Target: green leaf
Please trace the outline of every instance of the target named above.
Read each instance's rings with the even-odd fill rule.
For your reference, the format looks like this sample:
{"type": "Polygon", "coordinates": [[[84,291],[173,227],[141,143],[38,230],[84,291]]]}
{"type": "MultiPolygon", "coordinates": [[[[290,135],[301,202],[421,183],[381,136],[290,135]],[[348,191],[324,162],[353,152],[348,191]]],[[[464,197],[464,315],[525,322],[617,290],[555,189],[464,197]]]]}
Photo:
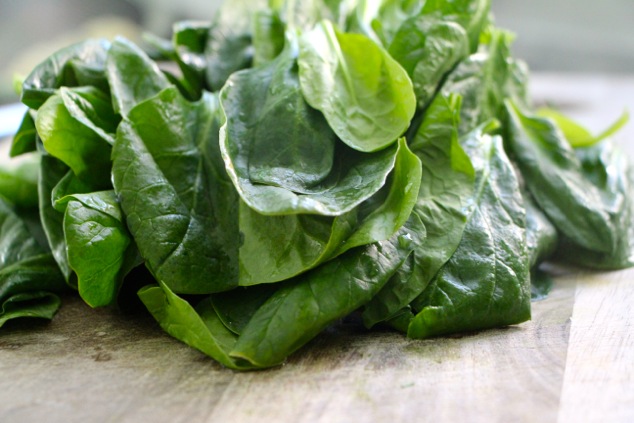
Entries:
{"type": "Polygon", "coordinates": [[[338,32],[329,21],[322,21],[313,30],[300,37],[299,76],[302,92],[308,104],[322,112],[331,127],[344,143],[357,150],[365,152],[377,151],[395,142],[407,129],[414,114],[416,103],[411,81],[404,70],[385,50],[363,35],[338,32]]]}
{"type": "Polygon", "coordinates": [[[334,218],[299,214],[300,215],[268,216],[260,215],[243,204],[240,210],[240,230],[244,235],[244,241],[240,249],[240,285],[249,285],[281,281],[297,275],[339,255],[352,248],[388,239],[394,235],[408,218],[417,198],[421,172],[419,159],[409,151],[403,138],[400,142],[394,170],[388,183],[382,190],[356,210],[334,218]]]}
{"type": "Polygon", "coordinates": [[[438,271],[450,258],[460,243],[472,202],[475,176],[473,167],[470,160],[458,142],[457,130],[459,122],[460,98],[455,96],[448,97],[437,96],[426,111],[423,121],[410,147],[422,162],[422,175],[420,189],[413,211],[405,226],[416,236],[412,238],[414,250],[407,263],[399,269],[393,277],[365,308],[363,315],[365,325],[369,327],[377,323],[388,319],[405,307],[423,292],[438,271]]]}
{"type": "Polygon", "coordinates": [[[114,111],[125,117],[135,105],[156,95],[162,90],[171,86],[166,76],[162,73],[157,64],[148,57],[141,49],[131,42],[123,38],[117,38],[113,43],[108,54],[106,64],[108,81],[110,85],[114,111]]]}
{"type": "Polygon", "coordinates": [[[24,81],[22,91],[21,102],[33,109],[37,109],[51,96],[56,93],[58,88],[62,87],[93,86],[104,92],[108,92],[108,84],[105,77],[104,71],[106,56],[111,44],[106,40],[86,40],[63,49],[53,54],[34,69],[24,81]]]}
{"type": "Polygon", "coordinates": [[[235,360],[227,354],[236,343],[236,335],[226,328],[215,312],[209,298],[201,301],[195,309],[186,301],[176,295],[163,283],[158,286],[148,286],[141,289],[138,294],[148,310],[167,333],[192,347],[197,349],[227,367],[236,370],[246,370],[254,367],[240,360],[235,360]]]}
{"type": "Polygon", "coordinates": [[[474,204],[458,248],[419,298],[412,304],[417,313],[409,325],[408,336],[414,338],[422,338],[459,332],[478,330],[520,323],[530,319],[530,283],[528,254],[526,244],[526,215],[515,172],[503,149],[501,138],[482,134],[481,130],[477,130],[461,143],[471,159],[476,171],[476,187],[474,204]]]}
{"type": "Polygon", "coordinates": [[[17,131],[13,138],[10,152],[10,156],[14,157],[31,152],[36,151],[36,140],[37,134],[32,112],[29,108],[25,114],[17,131]]]}
{"type": "Polygon", "coordinates": [[[137,251],[125,224],[114,191],[103,191],[86,194],[75,194],[64,197],[57,201],[65,207],[64,229],[69,265],[77,275],[79,293],[83,300],[92,307],[106,306],[115,302],[124,277],[134,266],[138,265],[137,251]]]}
{"type": "Polygon", "coordinates": [[[208,88],[215,92],[221,89],[231,74],[237,71],[251,67],[253,58],[252,16],[267,3],[262,0],[235,0],[223,4],[211,26],[207,39],[205,53],[207,65],[206,76],[208,88]]]}
{"type": "Polygon", "coordinates": [[[416,16],[420,14],[424,0],[359,0],[355,12],[349,20],[349,31],[362,33],[378,44],[385,47],[389,46],[399,28],[407,18],[416,16]]]}
{"type": "Polygon", "coordinates": [[[38,182],[39,212],[43,228],[53,256],[66,280],[72,286],[76,287],[75,281],[71,279],[71,275],[72,271],[68,262],[66,244],[63,229],[63,213],[59,212],[53,207],[52,194],[56,186],[70,171],[68,167],[59,160],[47,154],[43,154],[41,158],[38,182]]]}
{"type": "Polygon", "coordinates": [[[60,292],[66,289],[65,283],[55,261],[49,252],[39,244],[26,222],[12,210],[2,197],[0,197],[0,258],[0,303],[3,307],[0,311],[0,326],[9,319],[22,316],[45,317],[50,318],[59,305],[59,300],[53,301],[54,296],[49,292],[60,292]]]}
{"type": "Polygon", "coordinates": [[[90,88],[66,88],[62,87],[58,94],[51,96],[42,106],[38,112],[35,124],[39,135],[47,152],[56,157],[70,167],[77,176],[97,186],[108,188],[111,164],[110,158],[112,135],[107,132],[116,129],[117,120],[113,115],[107,98],[97,90],[90,88]]]}
{"type": "Polygon", "coordinates": [[[214,294],[211,297],[211,302],[215,311],[225,326],[235,334],[240,335],[257,310],[270,298],[280,285],[262,284],[249,287],[239,287],[224,293],[214,294]]]}
{"type": "Polygon", "coordinates": [[[614,250],[608,253],[582,247],[568,237],[564,237],[557,251],[557,258],[580,266],[606,270],[620,269],[634,266],[634,170],[631,163],[624,152],[612,143],[604,141],[590,147],[580,148],[574,150],[582,165],[584,176],[599,190],[601,197],[601,203],[594,204],[595,208],[600,208],[608,214],[611,231],[616,243],[614,250]]]}
{"type": "MultiPolygon", "coordinates": [[[[280,364],[291,354],[313,338],[330,324],[354,311],[369,301],[403,262],[409,253],[408,248],[400,248],[397,235],[391,240],[351,250],[335,260],[328,262],[308,273],[291,280],[272,295],[258,310],[244,328],[236,344],[229,354],[233,357],[246,360],[257,367],[268,367],[280,364]]],[[[406,236],[402,232],[399,236],[406,236]]]]}
{"type": "Polygon", "coordinates": [[[412,80],[419,108],[423,108],[431,101],[443,78],[461,60],[469,55],[469,42],[466,31],[459,25],[453,22],[448,22],[426,15],[420,15],[404,22],[395,35],[393,40],[389,47],[389,54],[402,65],[412,80]]]}
{"type": "Polygon", "coordinates": [[[330,217],[300,214],[275,216],[268,216],[257,213],[241,202],[240,211],[240,230],[244,235],[244,241],[240,248],[240,285],[245,286],[282,281],[306,271],[333,257],[339,248],[351,234],[357,225],[357,213],[351,212],[334,218],[330,217]]]}
{"type": "Polygon", "coordinates": [[[463,26],[469,36],[471,51],[476,52],[481,39],[481,35],[489,22],[489,16],[491,0],[427,0],[424,4],[422,14],[437,16],[446,21],[456,22],[463,26]]]}
{"type": "MultiPolygon", "coordinates": [[[[221,138],[224,150],[236,161],[247,161],[249,179],[256,183],[272,185],[298,190],[306,190],[326,179],[332,168],[336,137],[319,112],[310,109],[301,96],[295,61],[297,53],[295,41],[289,40],[289,45],[278,59],[266,66],[236,73],[221,93],[221,104],[226,117],[225,138],[221,138]],[[274,122],[284,121],[283,126],[274,122]]],[[[238,168],[239,162],[230,166],[238,168]]]]}
{"type": "Polygon", "coordinates": [[[191,21],[182,21],[174,24],[172,40],[174,47],[176,61],[183,75],[182,84],[186,87],[190,99],[197,100],[201,97],[202,91],[205,87],[205,74],[207,66],[205,51],[208,36],[211,25],[207,22],[191,21]]]}
{"type": "Polygon", "coordinates": [[[38,198],[37,185],[40,157],[39,153],[25,153],[23,156],[9,160],[0,159],[0,195],[17,207],[25,209],[37,208],[38,198]]]}
{"type": "Polygon", "coordinates": [[[533,269],[543,261],[551,256],[557,247],[559,239],[557,230],[544,213],[537,205],[531,194],[522,188],[522,193],[526,210],[526,219],[527,223],[526,230],[527,245],[528,251],[530,268],[533,269]]]}
{"type": "Polygon", "coordinates": [[[120,125],[113,151],[113,182],[130,231],[146,264],[156,278],[177,293],[200,294],[224,291],[238,284],[238,249],[240,235],[238,229],[238,199],[222,165],[218,143],[218,103],[214,96],[207,94],[198,102],[192,103],[184,99],[175,87],[163,91],[157,96],[136,106],[120,125]]]}
{"type": "Polygon", "coordinates": [[[259,213],[268,215],[297,214],[303,213],[336,216],[348,212],[373,195],[385,184],[388,175],[393,168],[397,151],[396,145],[373,154],[358,153],[339,142],[321,114],[307,105],[300,93],[293,41],[289,39],[289,45],[279,57],[265,66],[235,73],[220,93],[220,97],[224,118],[220,134],[221,149],[227,170],[242,200],[259,213]]]}
{"type": "Polygon", "coordinates": [[[588,130],[571,119],[554,109],[548,108],[541,108],[536,113],[538,116],[552,119],[560,129],[569,143],[573,148],[588,147],[593,145],[613,135],[621,129],[629,120],[629,113],[626,111],[613,123],[606,129],[597,136],[592,135],[588,130]]]}
{"type": "Polygon", "coordinates": [[[57,295],[47,292],[31,292],[13,295],[2,302],[2,306],[0,310],[0,328],[9,320],[17,318],[29,317],[34,318],[52,319],[61,305],[61,300],[57,295]]]}
{"type": "Polygon", "coordinates": [[[271,10],[263,10],[255,13],[253,27],[253,50],[254,48],[253,63],[254,67],[265,64],[273,60],[282,52],[285,42],[285,27],[278,13],[271,10]]]}
{"type": "Polygon", "coordinates": [[[405,224],[415,206],[419,193],[422,172],[420,159],[408,148],[405,138],[400,138],[399,143],[399,149],[396,156],[396,161],[389,185],[389,191],[385,200],[365,218],[361,222],[359,226],[355,231],[343,244],[337,251],[341,253],[354,247],[389,239],[405,224]]]}
{"type": "Polygon", "coordinates": [[[537,203],[558,230],[578,245],[590,250],[611,254],[615,251],[618,237],[607,210],[603,205],[602,192],[584,175],[582,164],[553,121],[525,113],[509,101],[506,105],[508,117],[508,134],[506,141],[509,152],[518,165],[526,182],[527,187],[537,203]]]}
{"type": "Polygon", "coordinates": [[[511,71],[510,46],[511,38],[510,34],[500,30],[491,30],[489,42],[481,46],[479,51],[460,62],[454,70],[450,72],[440,91],[445,95],[457,94],[462,97],[462,106],[459,132],[461,136],[466,135],[480,125],[492,119],[496,119],[503,114],[504,101],[510,93],[509,82],[511,71]]]}

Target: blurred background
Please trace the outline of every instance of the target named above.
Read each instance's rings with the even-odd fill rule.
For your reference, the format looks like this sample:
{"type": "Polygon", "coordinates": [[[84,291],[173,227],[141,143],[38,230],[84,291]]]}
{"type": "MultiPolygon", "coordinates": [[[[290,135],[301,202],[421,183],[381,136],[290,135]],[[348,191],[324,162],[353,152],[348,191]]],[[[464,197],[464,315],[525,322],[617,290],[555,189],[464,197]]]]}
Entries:
{"type": "MultiPolygon", "coordinates": [[[[120,34],[134,41],[140,40],[142,32],[147,31],[169,37],[172,22],[183,19],[209,20],[222,0],[0,0],[0,104],[18,101],[11,84],[15,75],[26,75],[38,62],[59,48],[88,37],[111,37],[120,34]]],[[[498,25],[513,30],[518,36],[513,50],[517,56],[523,58],[534,72],[561,72],[619,74],[634,74],[634,0],[608,0],[600,2],[593,0],[492,0],[492,9],[498,25]]]]}

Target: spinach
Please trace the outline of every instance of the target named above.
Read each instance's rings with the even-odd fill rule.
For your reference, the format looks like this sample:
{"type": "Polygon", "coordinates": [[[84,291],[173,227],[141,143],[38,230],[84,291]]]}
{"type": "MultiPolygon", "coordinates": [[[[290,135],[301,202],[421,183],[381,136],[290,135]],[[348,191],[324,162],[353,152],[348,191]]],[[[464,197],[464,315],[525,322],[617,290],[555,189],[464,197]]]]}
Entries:
{"type": "Polygon", "coordinates": [[[18,160],[10,161],[0,167],[0,195],[15,206],[22,208],[30,208],[37,207],[38,201],[37,182],[40,159],[39,153],[27,153],[18,160]]]}
{"type": "Polygon", "coordinates": [[[585,128],[556,110],[548,108],[543,108],[536,111],[539,116],[554,120],[563,133],[568,142],[575,148],[588,147],[610,137],[621,129],[629,121],[629,113],[626,111],[611,125],[598,135],[594,136],[585,128]]]}
{"type": "Polygon", "coordinates": [[[466,31],[458,24],[425,15],[420,16],[406,20],[400,27],[390,45],[389,50],[390,55],[402,65],[412,80],[419,108],[424,108],[432,99],[440,82],[451,69],[461,60],[469,55],[469,42],[466,31]]]}
{"type": "Polygon", "coordinates": [[[21,101],[32,109],[37,109],[61,87],[92,86],[104,92],[108,92],[108,83],[105,76],[105,62],[110,43],[105,40],[86,40],[63,49],[55,53],[36,67],[27,77],[22,86],[21,101]]]}
{"type": "Polygon", "coordinates": [[[533,269],[552,255],[557,247],[559,239],[559,235],[556,228],[535,202],[530,193],[523,187],[522,193],[526,210],[526,239],[529,258],[529,266],[533,269]]]}
{"type": "Polygon", "coordinates": [[[67,252],[67,246],[63,231],[63,214],[55,209],[52,200],[52,195],[54,190],[57,185],[70,171],[66,165],[57,159],[47,154],[43,154],[41,158],[38,182],[38,194],[39,202],[38,206],[41,222],[52,254],[59,267],[60,271],[71,287],[76,287],[76,282],[71,278],[72,271],[68,262],[67,252]]]}
{"type": "Polygon", "coordinates": [[[528,68],[511,54],[512,33],[496,28],[489,14],[490,0],[240,0],[225,4],[212,22],[176,22],[171,40],[149,37],[152,55],[126,39],[89,40],[59,51],[38,65],[22,84],[22,100],[29,108],[11,146],[11,160],[0,165],[0,323],[22,315],[52,318],[61,303],[57,293],[72,287],[89,306],[145,307],[166,332],[233,370],[275,367],[333,323],[359,310],[365,326],[388,325],[416,339],[520,323],[530,318],[530,301],[545,297],[553,283],[543,261],[556,260],[602,269],[634,266],[634,169],[608,138],[626,122],[627,114],[598,136],[553,111],[534,113],[527,92],[528,68]],[[142,303],[129,301],[134,292],[142,303]]]}
{"type": "Polygon", "coordinates": [[[255,313],[244,328],[230,354],[234,357],[243,359],[257,367],[267,367],[279,364],[290,354],[302,346],[334,321],[347,315],[363,305],[382,287],[406,258],[410,249],[403,248],[399,242],[399,237],[408,237],[407,233],[402,232],[390,240],[351,250],[339,259],[325,264],[295,281],[291,281],[274,293],[255,313]]]}
{"type": "Polygon", "coordinates": [[[60,304],[59,297],[53,293],[66,291],[64,279],[57,266],[50,252],[39,243],[28,225],[11,207],[4,199],[0,197],[0,259],[0,327],[9,319],[21,317],[27,317],[52,318],[60,304]]]}
{"type": "Polygon", "coordinates": [[[526,242],[526,214],[516,175],[503,147],[501,137],[486,135],[480,127],[462,141],[463,147],[467,150],[476,172],[475,197],[460,244],[452,256],[421,295],[412,304],[417,313],[408,328],[408,336],[415,338],[424,338],[448,333],[477,330],[519,323],[530,318],[530,291],[529,260],[526,242]]]}
{"type": "Polygon", "coordinates": [[[265,66],[235,73],[220,93],[223,116],[223,124],[220,134],[220,143],[227,170],[243,201],[250,207],[262,214],[275,215],[305,213],[335,216],[348,212],[377,192],[385,183],[388,175],[393,169],[398,149],[396,145],[371,154],[357,152],[340,143],[322,115],[308,106],[301,93],[297,73],[296,50],[291,39],[286,49],[277,59],[265,66]],[[287,123],[283,126],[274,125],[281,118],[287,123]]]}
{"type": "Polygon", "coordinates": [[[253,30],[254,35],[253,40],[253,63],[254,67],[267,63],[274,59],[282,52],[285,42],[285,37],[284,33],[285,29],[279,13],[273,10],[264,10],[256,12],[254,19],[253,30]]]}
{"type": "Polygon", "coordinates": [[[426,0],[422,10],[423,14],[441,16],[446,20],[456,22],[463,26],[469,36],[471,52],[476,51],[481,42],[481,36],[489,22],[490,0],[456,0],[452,1],[440,0],[426,0]]]}
{"type": "Polygon", "coordinates": [[[36,151],[37,145],[36,139],[37,135],[35,124],[31,110],[27,110],[25,114],[18,130],[13,138],[10,152],[10,156],[14,157],[31,152],[36,151]]]}
{"type": "Polygon", "coordinates": [[[608,270],[619,269],[634,265],[634,171],[621,150],[607,142],[602,142],[593,146],[575,149],[576,155],[582,166],[584,175],[598,188],[601,198],[601,205],[608,217],[608,224],[612,230],[611,234],[615,239],[614,249],[610,252],[599,251],[594,248],[586,248],[580,245],[568,236],[564,236],[560,246],[557,250],[558,258],[581,266],[608,270]]]}
{"type": "Polygon", "coordinates": [[[166,285],[162,284],[158,286],[149,286],[142,288],[139,292],[139,296],[149,311],[160,324],[165,331],[174,337],[199,350],[230,369],[245,370],[252,368],[249,364],[234,359],[228,354],[236,344],[237,336],[225,327],[213,308],[209,299],[201,301],[196,310],[186,301],[175,295],[166,285]]]}
{"type": "Polygon", "coordinates": [[[589,250],[611,254],[615,251],[619,234],[610,219],[608,211],[599,188],[583,173],[582,164],[553,121],[525,113],[512,103],[507,101],[506,108],[508,116],[508,128],[507,147],[521,170],[529,190],[542,210],[559,230],[576,244],[589,250]]]}
{"type": "Polygon", "coordinates": [[[174,46],[174,58],[184,76],[177,81],[185,88],[184,90],[188,95],[191,100],[198,100],[201,96],[203,91],[206,87],[206,79],[205,72],[207,67],[207,63],[205,55],[205,49],[211,25],[205,22],[191,21],[185,21],[174,24],[172,41],[174,46]]]}
{"type": "Polygon", "coordinates": [[[420,185],[421,173],[420,163],[417,157],[409,151],[404,141],[401,139],[396,159],[394,169],[389,182],[382,190],[363,204],[362,211],[355,210],[333,218],[329,217],[299,214],[279,216],[264,216],[242,204],[240,211],[240,229],[244,236],[244,241],[240,249],[240,285],[246,286],[255,284],[281,281],[297,275],[339,255],[352,248],[388,239],[404,224],[414,206],[420,185]]]}
{"type": "Polygon", "coordinates": [[[361,34],[340,33],[329,21],[322,21],[311,31],[301,37],[298,63],[301,89],[308,104],[322,112],[334,132],[351,148],[365,152],[377,151],[393,143],[408,127],[414,113],[416,101],[411,81],[402,67],[383,49],[361,34]]]}
{"type": "Polygon", "coordinates": [[[47,152],[60,160],[70,167],[77,176],[94,184],[105,188],[109,186],[111,144],[114,142],[112,134],[106,131],[114,132],[117,120],[112,112],[109,101],[101,92],[91,88],[82,88],[70,89],[62,87],[57,94],[52,95],[38,110],[35,126],[47,152]]]}
{"type": "Polygon", "coordinates": [[[127,40],[120,38],[115,41],[108,52],[106,65],[108,81],[111,89],[114,111],[124,116],[128,115],[131,109],[139,103],[152,97],[162,90],[171,86],[167,78],[160,70],[157,64],[150,59],[140,48],[127,40]]]}
{"type": "Polygon", "coordinates": [[[421,160],[423,170],[420,189],[417,200],[409,220],[403,225],[416,235],[412,240],[416,246],[410,258],[411,263],[400,268],[395,275],[365,308],[363,315],[365,325],[370,326],[387,319],[405,307],[422,293],[438,271],[453,254],[461,239],[473,194],[475,175],[470,160],[459,144],[457,132],[461,102],[459,96],[446,97],[438,96],[426,112],[424,120],[411,144],[411,149],[421,160]]]}
{"type": "Polygon", "coordinates": [[[76,274],[79,294],[86,303],[93,307],[109,305],[115,302],[124,277],[138,263],[136,246],[133,242],[123,220],[122,214],[113,190],[83,194],[75,194],[63,197],[56,202],[56,208],[64,213],[63,225],[69,265],[76,274]]]}
{"type": "Polygon", "coordinates": [[[113,153],[113,182],[130,231],[147,266],[158,280],[162,281],[177,293],[199,294],[223,291],[237,285],[238,270],[237,249],[240,241],[237,226],[237,196],[217,172],[219,158],[217,113],[218,105],[215,95],[207,95],[197,102],[192,103],[183,98],[176,88],[171,87],[162,91],[156,96],[135,106],[119,126],[113,153]]]}
{"type": "Polygon", "coordinates": [[[229,77],[236,71],[250,67],[253,60],[253,40],[251,20],[251,16],[258,8],[255,3],[261,3],[262,0],[255,1],[237,0],[223,5],[210,27],[204,52],[206,61],[206,77],[208,90],[217,91],[222,88],[229,77]]]}
{"type": "Polygon", "coordinates": [[[459,63],[447,77],[440,90],[443,94],[448,95],[455,93],[461,95],[463,99],[463,106],[461,112],[460,135],[466,135],[479,125],[491,119],[500,118],[504,105],[504,100],[510,96],[509,83],[511,72],[510,45],[511,37],[509,33],[499,30],[491,30],[487,35],[487,44],[481,44],[478,51],[459,63]]]}

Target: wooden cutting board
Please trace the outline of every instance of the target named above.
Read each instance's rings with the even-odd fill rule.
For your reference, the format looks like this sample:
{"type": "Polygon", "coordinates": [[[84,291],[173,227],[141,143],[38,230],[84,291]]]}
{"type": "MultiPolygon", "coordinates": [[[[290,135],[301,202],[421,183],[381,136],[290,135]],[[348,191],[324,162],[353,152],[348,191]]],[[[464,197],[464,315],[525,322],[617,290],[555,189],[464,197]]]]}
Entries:
{"type": "MultiPolygon", "coordinates": [[[[284,366],[266,371],[238,373],[221,368],[210,359],[166,335],[145,315],[130,316],[107,310],[92,310],[75,297],[64,298],[64,306],[52,322],[9,322],[0,332],[0,422],[49,422],[387,422],[424,421],[437,422],[634,422],[634,270],[611,272],[592,272],[571,268],[555,268],[555,287],[548,298],[533,304],[533,321],[513,327],[423,341],[410,340],[394,332],[366,332],[353,320],[327,331],[289,359],[284,366]]],[[[608,125],[628,106],[634,111],[634,77],[608,77],[561,75],[536,75],[533,79],[534,101],[558,104],[596,130],[608,125]]],[[[634,158],[634,123],[617,136],[634,158]]]]}

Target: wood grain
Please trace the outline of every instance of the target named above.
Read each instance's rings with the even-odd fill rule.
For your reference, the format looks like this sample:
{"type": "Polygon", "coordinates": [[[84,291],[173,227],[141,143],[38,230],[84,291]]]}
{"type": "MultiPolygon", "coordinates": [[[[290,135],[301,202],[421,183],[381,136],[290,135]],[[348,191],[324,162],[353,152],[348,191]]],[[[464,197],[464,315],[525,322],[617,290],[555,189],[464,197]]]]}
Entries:
{"type": "Polygon", "coordinates": [[[592,421],[601,422],[634,422],[634,272],[626,271],[609,274],[585,274],[577,280],[575,298],[559,420],[563,422],[592,421]]]}
{"type": "MultiPolygon", "coordinates": [[[[451,337],[416,342],[394,332],[366,332],[354,318],[328,330],[278,368],[258,372],[236,373],[222,368],[206,357],[164,334],[149,316],[128,315],[112,310],[93,310],[74,297],[65,298],[63,308],[51,323],[9,322],[0,333],[0,422],[189,422],[390,422],[413,421],[448,422],[634,422],[634,338],[633,334],[634,270],[596,273],[567,268],[555,268],[555,288],[547,299],[533,304],[533,321],[518,326],[451,337]]],[[[609,99],[607,125],[614,111],[634,101],[634,97],[616,97],[618,81],[624,94],[634,92],[634,78],[617,80],[550,76],[535,77],[537,99],[542,101],[554,98],[583,114],[592,106],[597,114],[609,99]],[[577,99],[585,88],[595,103],[577,99]]]]}

